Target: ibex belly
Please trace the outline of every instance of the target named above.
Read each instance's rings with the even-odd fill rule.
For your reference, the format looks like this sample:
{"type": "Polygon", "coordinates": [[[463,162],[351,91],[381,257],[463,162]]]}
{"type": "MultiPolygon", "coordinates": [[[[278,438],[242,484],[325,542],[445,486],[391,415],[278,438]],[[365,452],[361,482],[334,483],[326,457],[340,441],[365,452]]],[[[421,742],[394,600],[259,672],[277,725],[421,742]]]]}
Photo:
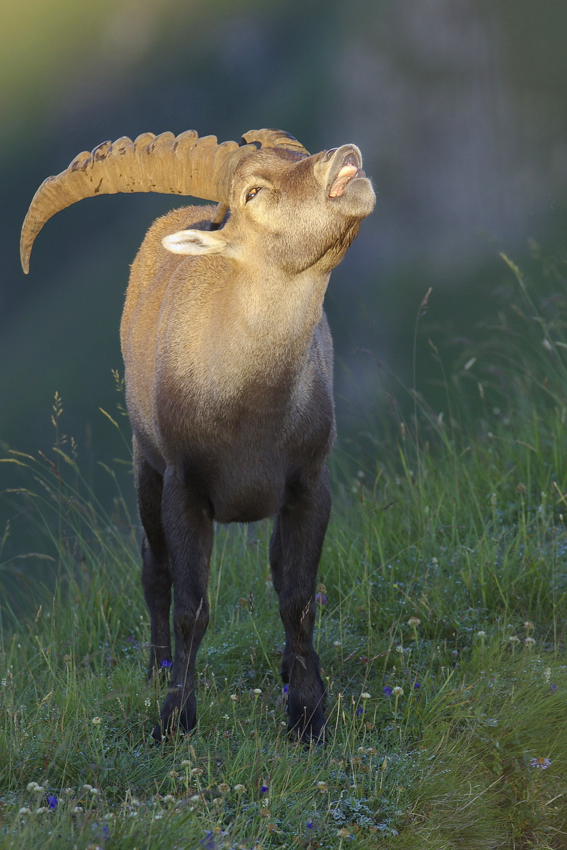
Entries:
{"type": "Polygon", "coordinates": [[[209,496],[215,520],[223,523],[256,521],[277,514],[283,504],[285,496],[286,470],[283,463],[277,463],[278,458],[255,458],[255,463],[242,463],[243,457],[223,458],[222,468],[218,468],[210,490],[209,496]]]}
{"type": "Polygon", "coordinates": [[[223,523],[256,521],[277,514],[285,502],[289,486],[318,473],[328,453],[330,435],[328,427],[325,433],[317,434],[314,442],[310,441],[298,451],[296,445],[292,451],[286,440],[281,440],[281,435],[272,434],[272,440],[267,434],[250,438],[238,435],[230,442],[218,447],[216,452],[192,453],[184,463],[185,484],[203,496],[211,507],[214,519],[223,523]]]}

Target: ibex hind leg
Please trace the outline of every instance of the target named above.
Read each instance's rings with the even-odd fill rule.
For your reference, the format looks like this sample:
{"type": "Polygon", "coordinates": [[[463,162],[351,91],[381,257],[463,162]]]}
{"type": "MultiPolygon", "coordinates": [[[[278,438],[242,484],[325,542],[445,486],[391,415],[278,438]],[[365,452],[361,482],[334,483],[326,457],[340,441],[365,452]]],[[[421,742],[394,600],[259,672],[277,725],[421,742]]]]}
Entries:
{"type": "Polygon", "coordinates": [[[170,569],[168,552],[161,518],[163,482],[162,477],[147,461],[140,457],[135,447],[134,457],[137,495],[140,518],[145,532],[142,545],[142,583],[145,599],[150,615],[150,654],[148,675],[151,680],[161,671],[167,673],[172,663],[170,628],[170,616],[172,577],[170,569]]]}
{"type": "Polygon", "coordinates": [[[277,517],[270,545],[270,561],[274,585],[279,597],[280,611],[286,635],[282,673],[282,681],[289,684],[288,697],[289,729],[306,743],[324,741],[326,691],[320,674],[318,657],[313,646],[313,635],[315,620],[315,600],[317,571],[330,512],[331,494],[326,467],[313,485],[297,487],[277,517]]]}

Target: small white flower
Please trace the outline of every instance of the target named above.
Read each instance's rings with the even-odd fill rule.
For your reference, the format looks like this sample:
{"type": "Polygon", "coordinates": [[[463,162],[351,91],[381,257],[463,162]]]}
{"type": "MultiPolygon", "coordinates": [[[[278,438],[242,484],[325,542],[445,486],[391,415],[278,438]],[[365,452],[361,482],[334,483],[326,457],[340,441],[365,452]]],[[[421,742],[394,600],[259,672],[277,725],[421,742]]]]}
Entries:
{"type": "Polygon", "coordinates": [[[92,718],[92,721],[91,721],[94,726],[98,726],[102,723],[101,718],[102,717],[96,716],[92,718]]]}
{"type": "Polygon", "coordinates": [[[174,802],[176,800],[175,799],[174,795],[168,794],[163,797],[163,802],[166,803],[174,802]]]}
{"type": "Polygon", "coordinates": [[[48,807],[43,807],[43,806],[36,809],[36,814],[42,814],[49,811],[48,807]]]}
{"type": "Polygon", "coordinates": [[[93,796],[97,796],[100,794],[100,790],[94,787],[91,787],[90,792],[93,796]]]}
{"type": "Polygon", "coordinates": [[[525,639],[525,643],[527,646],[531,646],[535,644],[536,642],[536,640],[534,638],[530,637],[526,637],[525,639]]]}
{"type": "Polygon", "coordinates": [[[181,767],[191,767],[191,761],[190,763],[189,759],[183,759],[183,760],[181,763],[181,767]]]}
{"type": "Polygon", "coordinates": [[[92,786],[89,784],[84,784],[83,786],[83,790],[89,792],[93,790],[93,786],[92,786]]]}
{"type": "Polygon", "coordinates": [[[27,814],[31,814],[31,811],[29,807],[22,807],[21,809],[20,807],[18,814],[23,815],[27,814]]]}
{"type": "Polygon", "coordinates": [[[512,634],[509,638],[509,642],[512,643],[519,643],[520,641],[520,640],[517,636],[513,635],[512,634]]]}
{"type": "Polygon", "coordinates": [[[229,720],[230,718],[228,714],[224,714],[226,715],[223,715],[223,719],[225,720],[229,720]]]}
{"type": "Polygon", "coordinates": [[[158,813],[154,816],[154,820],[162,819],[163,818],[163,814],[162,813],[158,813]]]}
{"type": "Polygon", "coordinates": [[[366,692],[362,692],[364,693],[361,693],[361,699],[366,700],[371,698],[371,697],[370,693],[366,692]]]}
{"type": "Polygon", "coordinates": [[[74,813],[78,814],[83,812],[84,810],[82,806],[79,805],[74,807],[73,812],[74,813]]]}
{"type": "Polygon", "coordinates": [[[337,647],[341,646],[341,641],[337,640],[336,639],[333,643],[333,646],[337,647]]]}
{"type": "Polygon", "coordinates": [[[548,667],[544,669],[544,682],[549,683],[551,675],[551,669],[552,668],[548,667]]]}
{"type": "Polygon", "coordinates": [[[233,790],[237,793],[240,794],[244,793],[246,791],[246,787],[242,784],[238,784],[236,785],[235,785],[233,790]]]}
{"type": "Polygon", "coordinates": [[[191,802],[198,802],[200,799],[199,795],[194,795],[190,797],[191,802]]]}
{"type": "Polygon", "coordinates": [[[392,690],[392,692],[394,695],[399,697],[404,695],[404,693],[403,688],[399,686],[395,686],[392,690]]]}
{"type": "Polygon", "coordinates": [[[477,631],[476,635],[482,638],[486,636],[486,632],[482,630],[478,631],[477,631]]]}
{"type": "Polygon", "coordinates": [[[261,695],[262,693],[261,689],[257,688],[256,687],[253,691],[254,694],[257,695],[261,695]]]}
{"type": "Polygon", "coordinates": [[[27,789],[29,791],[33,791],[34,789],[38,787],[38,783],[34,781],[33,781],[29,783],[28,782],[27,789]]]}
{"type": "Polygon", "coordinates": [[[236,701],[238,700],[238,696],[236,694],[232,694],[231,693],[230,698],[232,701],[236,701]]]}
{"type": "Polygon", "coordinates": [[[145,708],[146,707],[150,707],[151,705],[151,701],[149,697],[146,697],[144,701],[145,708]]]}

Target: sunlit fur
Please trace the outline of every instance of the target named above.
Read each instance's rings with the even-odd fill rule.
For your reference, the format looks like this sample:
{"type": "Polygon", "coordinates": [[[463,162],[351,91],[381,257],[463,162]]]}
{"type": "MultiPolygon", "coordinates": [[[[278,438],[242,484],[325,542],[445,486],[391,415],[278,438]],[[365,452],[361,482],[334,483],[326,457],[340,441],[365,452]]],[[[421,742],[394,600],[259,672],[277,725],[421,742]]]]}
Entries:
{"type": "Polygon", "coordinates": [[[332,391],[332,340],[322,307],[330,272],[341,260],[376,200],[370,182],[361,175],[350,181],[341,197],[329,198],[329,188],[347,153],[359,150],[349,144],[325,160],[325,152],[306,158],[286,150],[259,150],[242,160],[235,171],[230,196],[230,215],[219,230],[209,230],[214,207],[185,207],[158,219],[150,229],[133,264],[121,327],[121,337],[126,373],[127,400],[134,436],[136,480],[140,513],[145,532],[143,548],[143,586],[151,617],[151,675],[171,659],[169,616],[172,584],[175,652],[170,689],[154,736],[169,732],[178,722],[188,731],[195,725],[194,669],[196,653],[208,622],[207,584],[214,520],[224,523],[276,517],[269,557],[286,635],[282,677],[289,684],[288,707],[290,728],[307,740],[323,737],[325,692],[312,642],[317,569],[330,510],[330,493],[325,463],[336,435],[332,391]],[[190,254],[170,253],[161,240],[186,230],[203,232],[206,248],[189,246],[190,254]],[[247,201],[251,188],[261,190],[247,201]]]}

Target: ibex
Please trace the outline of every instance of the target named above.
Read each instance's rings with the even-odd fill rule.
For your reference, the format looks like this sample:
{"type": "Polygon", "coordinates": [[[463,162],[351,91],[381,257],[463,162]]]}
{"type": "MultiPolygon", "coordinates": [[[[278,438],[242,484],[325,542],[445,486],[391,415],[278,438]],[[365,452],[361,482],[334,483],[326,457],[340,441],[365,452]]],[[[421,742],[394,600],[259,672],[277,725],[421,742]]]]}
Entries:
{"type": "Polygon", "coordinates": [[[21,258],[26,273],[35,236],[51,216],[80,199],[106,193],[149,191],[193,196],[219,205],[183,207],[157,220],[149,230],[132,265],[121,325],[127,404],[133,432],[134,462],[138,507],[144,531],[142,582],[151,622],[150,677],[171,666],[171,683],[153,736],[159,741],[180,726],[187,732],[196,724],[195,661],[209,618],[207,587],[214,523],[249,522],[275,516],[269,551],[271,571],[286,635],[281,677],[288,686],[287,710],[290,730],[305,742],[324,739],[325,690],[313,644],[316,576],[332,503],[326,461],[335,437],[332,340],[322,305],[331,272],[345,254],[375,202],[374,190],[363,171],[360,150],[352,144],[310,155],[298,141],[284,131],[262,130],[246,132],[241,142],[218,143],[214,135],[199,139],[195,131],[107,142],[75,158],[64,172],[45,181],[34,196],[22,229],[21,258]],[[172,585],[175,653],[171,654],[170,615],[172,585]]]}

